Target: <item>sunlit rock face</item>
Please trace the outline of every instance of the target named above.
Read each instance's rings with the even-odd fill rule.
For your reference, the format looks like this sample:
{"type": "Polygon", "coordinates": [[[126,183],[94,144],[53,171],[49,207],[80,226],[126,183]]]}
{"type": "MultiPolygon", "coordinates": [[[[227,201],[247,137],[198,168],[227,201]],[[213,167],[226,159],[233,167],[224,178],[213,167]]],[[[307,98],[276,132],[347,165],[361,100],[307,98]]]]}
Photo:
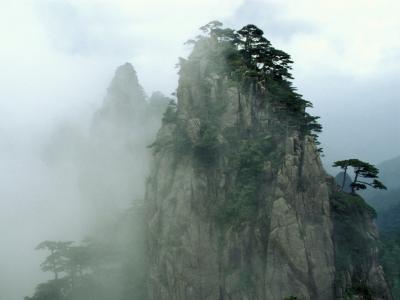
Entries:
{"type": "MultiPolygon", "coordinates": [[[[148,232],[149,292],[151,299],[282,299],[293,296],[299,299],[345,299],[345,291],[352,287],[352,272],[345,273],[350,279],[347,287],[339,287],[336,273],[333,217],[330,198],[336,187],[323,169],[313,139],[288,126],[284,118],[280,118],[270,103],[271,91],[253,82],[244,88],[227,75],[220,72],[224,59],[215,55],[213,40],[205,40],[198,43],[188,60],[181,62],[177,109],[165,114],[163,125],[153,146],[154,160],[146,192],[148,232]]],[[[388,296],[382,272],[372,271],[380,268],[374,251],[364,259],[372,261],[362,270],[368,278],[365,282],[367,288],[379,285],[388,296]]],[[[365,234],[372,228],[368,225],[365,234]]],[[[354,269],[350,261],[349,270],[354,269]]]]}

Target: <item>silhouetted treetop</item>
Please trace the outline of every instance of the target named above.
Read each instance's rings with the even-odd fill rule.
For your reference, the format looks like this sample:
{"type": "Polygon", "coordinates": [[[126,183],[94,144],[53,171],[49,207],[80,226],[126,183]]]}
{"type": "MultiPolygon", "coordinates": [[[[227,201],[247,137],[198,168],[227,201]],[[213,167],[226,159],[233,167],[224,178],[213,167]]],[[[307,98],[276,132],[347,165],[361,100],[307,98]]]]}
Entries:
{"type": "MultiPolygon", "coordinates": [[[[352,167],[354,171],[354,179],[351,185],[352,193],[358,190],[364,190],[369,186],[376,189],[387,189],[385,185],[377,179],[380,170],[373,165],[367,162],[356,159],[348,159],[346,160],[341,160],[334,162],[333,167],[339,167],[344,170],[344,177],[345,178],[349,167],[352,167]],[[369,179],[373,179],[372,182],[361,181],[362,178],[369,179]]],[[[342,191],[344,187],[344,180],[343,178],[343,182],[341,186],[342,191]]]]}

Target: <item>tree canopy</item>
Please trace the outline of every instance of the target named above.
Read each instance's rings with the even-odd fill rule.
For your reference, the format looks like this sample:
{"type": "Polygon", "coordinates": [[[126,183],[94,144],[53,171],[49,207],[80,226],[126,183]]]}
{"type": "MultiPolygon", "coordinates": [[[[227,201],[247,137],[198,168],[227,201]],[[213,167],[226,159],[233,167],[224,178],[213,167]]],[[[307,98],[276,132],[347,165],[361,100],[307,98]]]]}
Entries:
{"type": "Polygon", "coordinates": [[[58,274],[65,271],[65,268],[67,261],[65,254],[67,250],[71,246],[72,242],[68,241],[67,242],[63,241],[43,241],[34,249],[39,250],[46,250],[50,251],[50,253],[41,265],[41,269],[45,272],[49,271],[54,273],[54,279],[58,279],[58,274]]]}
{"type": "Polygon", "coordinates": [[[317,143],[317,134],[322,131],[322,127],[318,122],[319,117],[312,116],[305,110],[313,105],[297,93],[291,82],[293,78],[291,72],[293,62],[290,55],[281,50],[274,48],[269,40],[264,36],[264,32],[254,24],[249,24],[238,30],[234,30],[230,28],[223,28],[223,24],[218,21],[213,21],[200,28],[204,35],[197,36],[197,40],[189,40],[188,43],[196,45],[197,43],[207,39],[211,39],[219,50],[217,57],[221,54],[225,59],[227,67],[224,71],[226,76],[230,77],[246,87],[251,85],[256,88],[259,97],[269,97],[269,101],[272,105],[273,111],[278,114],[281,120],[287,120],[289,127],[299,130],[300,134],[312,136],[317,143]]]}
{"type": "Polygon", "coordinates": [[[345,178],[349,167],[352,167],[354,171],[354,178],[351,184],[352,193],[354,194],[357,190],[364,190],[369,186],[376,189],[387,189],[385,185],[380,181],[378,179],[379,169],[373,165],[367,162],[362,161],[358,159],[348,159],[346,160],[341,160],[334,162],[333,167],[339,167],[344,170],[343,182],[340,187],[342,191],[345,183],[345,178]],[[371,180],[373,181],[362,181],[362,179],[371,180]]]}

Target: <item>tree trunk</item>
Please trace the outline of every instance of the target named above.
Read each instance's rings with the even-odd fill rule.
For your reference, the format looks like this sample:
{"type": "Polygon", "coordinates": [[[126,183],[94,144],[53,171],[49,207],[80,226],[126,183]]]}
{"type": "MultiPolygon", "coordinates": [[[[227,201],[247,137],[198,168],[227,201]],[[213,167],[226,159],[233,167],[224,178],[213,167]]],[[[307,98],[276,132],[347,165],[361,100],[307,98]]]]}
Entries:
{"type": "Polygon", "coordinates": [[[358,176],[360,171],[358,168],[355,172],[356,175],[355,176],[352,186],[351,185],[352,190],[352,194],[355,194],[355,191],[354,184],[358,183],[357,182],[358,176]]]}
{"type": "Polygon", "coordinates": [[[347,165],[344,169],[343,179],[342,182],[341,191],[343,191],[345,183],[345,181],[347,173],[347,167],[348,169],[347,165]]]}

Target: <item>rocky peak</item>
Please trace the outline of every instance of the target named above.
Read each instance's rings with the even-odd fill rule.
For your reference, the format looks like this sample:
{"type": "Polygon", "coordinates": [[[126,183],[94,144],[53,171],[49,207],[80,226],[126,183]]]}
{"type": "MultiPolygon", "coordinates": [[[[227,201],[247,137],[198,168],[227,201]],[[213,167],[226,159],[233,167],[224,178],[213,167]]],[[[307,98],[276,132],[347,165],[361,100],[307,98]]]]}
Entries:
{"type": "MultiPolygon", "coordinates": [[[[274,69],[262,77],[254,66],[246,66],[237,50],[224,40],[213,37],[199,39],[188,60],[181,60],[177,107],[170,105],[165,113],[162,127],[154,144],[154,163],[147,183],[146,202],[148,213],[149,299],[261,299],[308,299],[312,300],[353,299],[391,299],[376,255],[375,238],[367,239],[373,233],[371,217],[362,206],[354,234],[362,245],[369,247],[364,261],[356,260],[352,247],[344,248],[339,244],[342,227],[335,233],[341,214],[349,213],[351,206],[346,206],[344,213],[332,208],[333,179],[328,176],[322,167],[311,128],[318,128],[304,110],[308,103],[300,98],[291,86],[280,74],[287,74],[286,70],[274,69]],[[344,252],[350,265],[338,268],[335,254],[344,252]],[[366,232],[358,233],[359,228],[364,228],[366,232]],[[362,298],[370,294],[374,298],[362,298]]],[[[279,55],[287,57],[278,50],[279,55]]]]}
{"type": "Polygon", "coordinates": [[[149,218],[150,294],[152,299],[280,299],[292,296],[308,299],[331,299],[334,291],[334,260],[329,203],[329,190],[325,180],[326,175],[322,167],[312,138],[302,135],[300,131],[289,127],[289,121],[284,118],[278,119],[271,106],[272,96],[267,94],[255,80],[238,81],[229,74],[219,48],[207,48],[207,41],[202,41],[187,61],[181,61],[177,111],[166,118],[157,140],[160,144],[156,153],[154,168],[148,183],[146,202],[149,206],[149,218]]]}
{"type": "Polygon", "coordinates": [[[102,105],[94,115],[91,126],[91,130],[87,150],[87,155],[82,178],[85,196],[98,206],[97,211],[107,214],[115,208],[125,207],[133,201],[142,201],[144,193],[144,182],[147,175],[151,152],[147,147],[154,139],[161,122],[163,111],[162,102],[169,102],[158,93],[158,104],[150,105],[145,96],[143,89],[139,83],[136,72],[131,64],[126,63],[118,67],[108,89],[102,105]]]}
{"type": "MultiPolygon", "coordinates": [[[[119,132],[125,131],[129,132],[132,128],[136,128],[142,124],[145,119],[145,114],[147,107],[147,103],[144,91],[138,81],[138,78],[136,72],[130,63],[126,63],[118,67],[108,89],[102,105],[95,115],[92,125],[93,130],[102,132],[106,132],[116,130],[119,132]]],[[[97,133],[101,135],[103,133],[97,133]]]]}
{"type": "Polygon", "coordinates": [[[140,85],[138,79],[136,71],[130,63],[126,63],[118,67],[108,89],[108,93],[107,97],[118,97],[122,98],[127,101],[130,101],[134,103],[143,102],[145,99],[145,95],[143,89],[140,85]]]}

